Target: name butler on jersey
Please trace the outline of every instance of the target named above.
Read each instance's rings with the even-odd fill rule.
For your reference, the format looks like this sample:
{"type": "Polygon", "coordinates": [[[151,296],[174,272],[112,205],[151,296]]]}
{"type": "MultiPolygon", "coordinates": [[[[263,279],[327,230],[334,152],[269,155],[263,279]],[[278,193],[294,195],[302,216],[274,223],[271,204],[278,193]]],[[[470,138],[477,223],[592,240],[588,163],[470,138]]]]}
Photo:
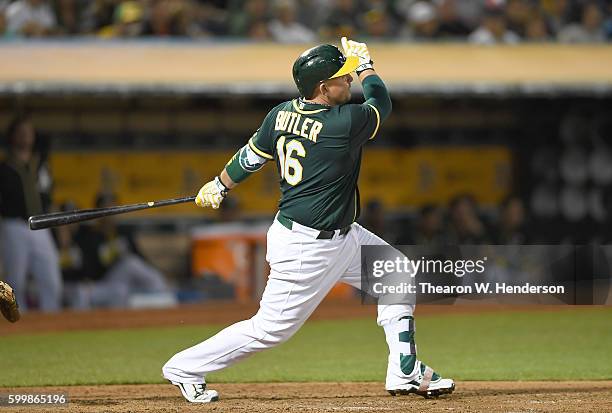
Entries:
{"type": "Polygon", "coordinates": [[[275,131],[281,131],[288,132],[296,136],[300,136],[316,143],[318,135],[324,125],[320,122],[308,117],[302,117],[301,113],[280,110],[277,115],[275,125],[275,131]]]}

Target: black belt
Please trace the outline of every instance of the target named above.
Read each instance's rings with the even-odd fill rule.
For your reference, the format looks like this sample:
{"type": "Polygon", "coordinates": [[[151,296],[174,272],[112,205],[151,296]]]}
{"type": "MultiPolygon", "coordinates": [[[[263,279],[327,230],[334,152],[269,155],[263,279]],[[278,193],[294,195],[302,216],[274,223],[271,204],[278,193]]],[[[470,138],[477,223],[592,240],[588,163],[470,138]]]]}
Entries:
{"type": "MultiPolygon", "coordinates": [[[[293,226],[293,221],[290,219],[278,213],[277,219],[282,225],[291,230],[293,226]]],[[[332,239],[335,234],[335,231],[320,230],[318,235],[315,239],[332,239]]],[[[351,227],[350,225],[339,230],[339,235],[344,235],[350,231],[351,227]]]]}

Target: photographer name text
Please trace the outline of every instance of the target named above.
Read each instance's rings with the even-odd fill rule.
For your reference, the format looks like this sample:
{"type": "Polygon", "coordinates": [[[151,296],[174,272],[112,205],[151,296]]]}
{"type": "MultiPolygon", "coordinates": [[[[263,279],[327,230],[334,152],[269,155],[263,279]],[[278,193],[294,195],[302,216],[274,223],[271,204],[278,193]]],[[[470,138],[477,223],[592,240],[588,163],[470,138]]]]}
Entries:
{"type": "Polygon", "coordinates": [[[381,282],[372,284],[374,294],[381,294],[475,294],[565,294],[565,287],[562,285],[534,285],[527,283],[520,285],[511,285],[504,283],[494,283],[484,282],[471,285],[446,285],[442,286],[426,282],[421,282],[416,284],[406,283],[400,283],[396,285],[386,285],[381,282]]]}

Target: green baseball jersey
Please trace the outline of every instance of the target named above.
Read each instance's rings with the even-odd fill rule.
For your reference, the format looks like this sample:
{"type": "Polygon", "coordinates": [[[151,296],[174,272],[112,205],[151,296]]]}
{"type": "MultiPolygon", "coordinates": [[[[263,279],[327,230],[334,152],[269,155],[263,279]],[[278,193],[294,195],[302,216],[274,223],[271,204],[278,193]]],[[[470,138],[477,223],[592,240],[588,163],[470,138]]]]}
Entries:
{"type": "Polygon", "coordinates": [[[249,140],[249,147],[260,156],[276,162],[280,178],[281,198],[279,204],[280,214],[303,225],[321,230],[334,230],[347,226],[357,219],[360,209],[357,183],[359,175],[363,144],[375,137],[381,122],[380,110],[370,103],[358,104],[346,104],[333,107],[305,102],[299,98],[278,105],[268,113],[261,126],[249,140]]]}

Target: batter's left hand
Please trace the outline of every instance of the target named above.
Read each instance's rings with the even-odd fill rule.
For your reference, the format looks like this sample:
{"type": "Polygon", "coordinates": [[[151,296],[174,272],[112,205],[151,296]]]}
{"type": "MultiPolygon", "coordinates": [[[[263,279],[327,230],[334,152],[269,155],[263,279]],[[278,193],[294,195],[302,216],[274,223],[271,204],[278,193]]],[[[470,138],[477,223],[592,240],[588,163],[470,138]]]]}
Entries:
{"type": "Polygon", "coordinates": [[[207,183],[200,189],[196,198],[195,203],[200,207],[211,207],[214,209],[218,209],[221,203],[227,194],[228,190],[223,184],[220,180],[219,177],[215,177],[215,179],[207,183]]]}
{"type": "Polygon", "coordinates": [[[346,37],[342,37],[341,40],[342,47],[343,47],[345,56],[354,56],[358,57],[359,61],[359,65],[356,70],[358,74],[362,71],[368,69],[373,69],[373,65],[368,48],[366,44],[347,39],[346,37]]]}

